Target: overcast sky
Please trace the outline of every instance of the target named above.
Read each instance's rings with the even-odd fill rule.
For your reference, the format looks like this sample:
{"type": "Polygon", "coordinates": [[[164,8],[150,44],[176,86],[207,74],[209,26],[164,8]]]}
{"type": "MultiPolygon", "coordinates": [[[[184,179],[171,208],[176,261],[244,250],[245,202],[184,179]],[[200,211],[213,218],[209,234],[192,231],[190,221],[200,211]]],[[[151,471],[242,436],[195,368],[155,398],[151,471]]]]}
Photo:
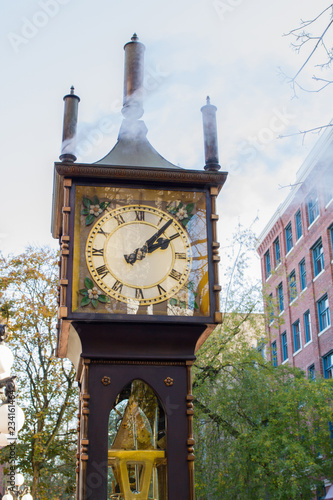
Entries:
{"type": "MultiPolygon", "coordinates": [[[[259,234],[288,192],[288,188],[279,188],[294,181],[296,172],[318,137],[312,134],[281,139],[276,137],[328,123],[332,117],[332,91],[330,87],[322,93],[299,93],[296,99],[284,75],[293,76],[307,57],[310,47],[299,54],[291,50],[291,38],[283,35],[327,6],[328,1],[294,0],[170,0],[163,2],[148,0],[16,0],[1,3],[1,131],[1,192],[0,245],[3,253],[22,251],[27,244],[59,246],[50,233],[53,166],[60,153],[63,112],[63,98],[72,84],[81,99],[79,110],[80,162],[94,162],[103,157],[115,144],[122,117],[120,112],[122,101],[124,47],[135,31],[145,46],[145,122],[148,128],[148,138],[155,149],[168,160],[185,168],[202,169],[204,165],[201,109],[208,94],[217,108],[220,161],[223,170],[229,171],[229,177],[221,193],[219,204],[220,219],[219,233],[223,244],[239,222],[248,227],[258,215],[256,230],[259,234]],[[100,125],[106,117],[110,126],[106,130],[100,125]]],[[[302,74],[302,84],[309,84],[315,69],[310,64],[302,74]]]]}

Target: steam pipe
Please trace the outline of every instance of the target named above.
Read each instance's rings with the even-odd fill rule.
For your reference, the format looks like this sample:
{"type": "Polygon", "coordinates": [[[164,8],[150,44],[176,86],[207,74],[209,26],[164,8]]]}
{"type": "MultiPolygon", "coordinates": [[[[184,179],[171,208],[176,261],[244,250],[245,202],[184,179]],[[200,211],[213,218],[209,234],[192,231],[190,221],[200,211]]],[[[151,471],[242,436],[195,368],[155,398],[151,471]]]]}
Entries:
{"type": "Polygon", "coordinates": [[[144,56],[145,46],[139,41],[139,39],[135,32],[130,41],[124,46],[125,54],[124,85],[124,90],[122,114],[126,119],[138,119],[142,117],[144,111],[143,108],[143,89],[144,67],[144,56]]]}
{"type": "Polygon", "coordinates": [[[219,164],[218,146],[217,133],[216,114],[217,108],[213,105],[210,104],[210,99],[208,96],[206,100],[206,105],[201,108],[203,120],[204,143],[205,159],[205,165],[204,169],[207,170],[217,171],[221,168],[219,164]]]}
{"type": "Polygon", "coordinates": [[[73,85],[70,89],[70,94],[64,96],[64,109],[63,132],[61,154],[59,158],[62,161],[74,162],[77,158],[74,153],[75,153],[75,146],[77,125],[78,115],[78,103],[80,102],[80,98],[74,94],[74,88],[73,85]]]}

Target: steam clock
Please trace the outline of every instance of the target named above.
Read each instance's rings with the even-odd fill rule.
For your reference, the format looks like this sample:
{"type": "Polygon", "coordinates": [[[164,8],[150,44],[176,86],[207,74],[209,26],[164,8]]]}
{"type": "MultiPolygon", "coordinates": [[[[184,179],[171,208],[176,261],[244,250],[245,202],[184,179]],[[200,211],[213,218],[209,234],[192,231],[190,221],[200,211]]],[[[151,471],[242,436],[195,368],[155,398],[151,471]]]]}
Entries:
{"type": "Polygon", "coordinates": [[[202,108],[204,128],[206,165],[203,170],[186,170],[172,164],[159,155],[147,140],[147,129],[141,118],[143,114],[143,65],[144,47],[135,34],[125,46],[125,65],[123,119],[117,143],[107,156],[93,164],[77,163],[75,155],[75,141],[79,99],[73,89],[65,98],[63,145],[60,162],[55,163],[52,226],[52,235],[60,240],[60,271],[59,288],[58,357],[69,357],[76,368],[80,391],[77,475],[77,499],[172,500],[194,500],[194,477],[193,398],[191,391],[191,368],[197,350],[221,318],[219,295],[216,198],[226,179],[226,173],[219,171],[217,148],[215,108],[209,102],[202,108]]]}

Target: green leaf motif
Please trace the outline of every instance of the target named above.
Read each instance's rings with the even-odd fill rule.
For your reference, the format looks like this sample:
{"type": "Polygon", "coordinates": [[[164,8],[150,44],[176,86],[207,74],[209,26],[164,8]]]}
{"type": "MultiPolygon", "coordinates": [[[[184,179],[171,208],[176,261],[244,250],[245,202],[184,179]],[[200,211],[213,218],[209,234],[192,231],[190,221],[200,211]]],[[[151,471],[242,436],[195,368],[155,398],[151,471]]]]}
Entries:
{"type": "Polygon", "coordinates": [[[196,302],[194,302],[194,309],[199,309],[199,308],[196,302]]]}
{"type": "Polygon", "coordinates": [[[186,206],[186,211],[187,209],[188,214],[191,214],[192,210],[193,212],[194,207],[194,203],[191,203],[186,206]]]}
{"type": "Polygon", "coordinates": [[[91,204],[91,200],[86,197],[83,197],[83,200],[82,200],[85,207],[89,209],[91,204]]]}
{"type": "Polygon", "coordinates": [[[98,304],[98,300],[96,299],[92,299],[91,301],[94,308],[97,308],[98,304]]]}
{"type": "Polygon", "coordinates": [[[188,304],[184,301],[180,301],[179,306],[181,307],[179,308],[186,309],[187,305],[188,304]]]}
{"type": "Polygon", "coordinates": [[[86,305],[90,304],[91,300],[89,297],[84,297],[81,301],[81,307],[88,306],[86,305]]]}
{"type": "Polygon", "coordinates": [[[170,305],[172,306],[176,306],[177,304],[177,299],[173,298],[171,298],[169,302],[170,305]]]}
{"type": "Polygon", "coordinates": [[[79,293],[85,296],[88,296],[88,292],[86,288],[79,290],[79,293]]]}
{"type": "Polygon", "coordinates": [[[94,220],[95,219],[95,215],[93,214],[89,214],[86,218],[86,226],[91,224],[94,220]]]}
{"type": "Polygon", "coordinates": [[[93,202],[92,200],[93,205],[99,205],[99,200],[97,196],[95,195],[93,198],[93,202]]]}
{"type": "Polygon", "coordinates": [[[110,301],[109,297],[108,297],[104,295],[99,295],[98,297],[98,301],[102,303],[106,303],[110,302],[110,301]]]}
{"type": "Polygon", "coordinates": [[[93,282],[90,278],[86,277],[85,280],[85,285],[87,289],[92,289],[94,287],[94,283],[93,282]]]}
{"type": "Polygon", "coordinates": [[[90,212],[88,208],[86,208],[82,210],[81,213],[81,214],[86,216],[89,215],[90,212]]]}

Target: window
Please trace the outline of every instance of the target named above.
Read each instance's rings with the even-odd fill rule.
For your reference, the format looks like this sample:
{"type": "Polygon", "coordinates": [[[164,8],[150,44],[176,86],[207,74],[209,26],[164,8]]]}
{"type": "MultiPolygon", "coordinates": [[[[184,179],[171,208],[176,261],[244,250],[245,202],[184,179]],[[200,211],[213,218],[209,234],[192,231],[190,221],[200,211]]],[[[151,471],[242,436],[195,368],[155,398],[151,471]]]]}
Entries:
{"type": "Polygon", "coordinates": [[[314,276],[317,276],[324,268],[324,258],[323,247],[321,237],[312,248],[313,261],[314,269],[314,276]]]}
{"type": "Polygon", "coordinates": [[[278,265],[281,261],[281,256],[280,247],[279,236],[274,242],[273,244],[274,246],[275,266],[277,267],[278,265]]]}
{"type": "Polygon", "coordinates": [[[303,316],[304,320],[304,325],[305,339],[305,343],[308,343],[311,339],[311,321],[310,312],[308,309],[304,314],[303,316]]]}
{"type": "Polygon", "coordinates": [[[300,323],[298,319],[292,326],[293,333],[294,347],[294,352],[296,352],[301,348],[300,329],[300,323]]]}
{"type": "Polygon", "coordinates": [[[289,222],[285,229],[286,243],[286,252],[288,253],[293,247],[293,242],[292,231],[291,222],[289,222]]]}
{"type": "Polygon", "coordinates": [[[329,326],[330,326],[330,317],[329,310],[328,297],[326,293],[317,303],[318,311],[319,325],[319,329],[320,333],[322,331],[329,326]]]}
{"type": "Polygon", "coordinates": [[[262,337],[261,341],[258,342],[257,348],[257,352],[261,355],[263,359],[266,359],[266,355],[265,348],[266,344],[264,339],[262,337]]]}
{"type": "Polygon", "coordinates": [[[316,500],[324,500],[326,496],[326,490],[325,485],[321,485],[323,486],[318,487],[316,491],[316,500]]]}
{"type": "Polygon", "coordinates": [[[295,215],[296,234],[297,241],[303,234],[302,223],[302,221],[301,212],[302,211],[298,210],[295,215]]]}
{"type": "Polygon", "coordinates": [[[285,332],[281,334],[281,338],[282,354],[283,361],[287,360],[288,358],[288,354],[287,337],[287,333],[285,332]]]}
{"type": "Polygon", "coordinates": [[[324,378],[328,378],[329,379],[333,378],[333,351],[331,351],[331,352],[324,356],[323,359],[323,368],[324,378]]]}
{"type": "Polygon", "coordinates": [[[319,215],[319,211],[318,198],[317,192],[314,190],[309,196],[307,200],[307,203],[308,219],[309,224],[310,226],[319,215]]]}
{"type": "Polygon", "coordinates": [[[302,259],[302,260],[299,264],[300,282],[301,286],[301,290],[303,290],[307,287],[306,274],[305,259],[302,259]]]}
{"type": "Polygon", "coordinates": [[[278,286],[277,291],[278,297],[278,301],[279,311],[280,313],[284,311],[284,301],[283,290],[283,286],[282,281],[278,286]]]}
{"type": "Polygon", "coordinates": [[[270,254],[268,249],[267,252],[264,254],[265,264],[266,279],[268,279],[270,277],[271,273],[271,267],[270,254]]]}
{"type": "Polygon", "coordinates": [[[290,301],[291,303],[297,296],[297,291],[296,274],[294,269],[290,274],[288,279],[289,283],[290,301]]]}
{"type": "Polygon", "coordinates": [[[308,377],[310,380],[314,380],[315,378],[315,365],[313,364],[308,367],[308,377]]]}
{"type": "Polygon", "coordinates": [[[273,295],[272,293],[268,296],[267,303],[267,308],[269,324],[270,323],[274,321],[274,314],[273,299],[273,295]]]}
{"type": "Polygon", "coordinates": [[[275,341],[271,344],[272,352],[272,362],[274,367],[276,367],[278,363],[277,362],[277,348],[276,341],[275,341]]]}

